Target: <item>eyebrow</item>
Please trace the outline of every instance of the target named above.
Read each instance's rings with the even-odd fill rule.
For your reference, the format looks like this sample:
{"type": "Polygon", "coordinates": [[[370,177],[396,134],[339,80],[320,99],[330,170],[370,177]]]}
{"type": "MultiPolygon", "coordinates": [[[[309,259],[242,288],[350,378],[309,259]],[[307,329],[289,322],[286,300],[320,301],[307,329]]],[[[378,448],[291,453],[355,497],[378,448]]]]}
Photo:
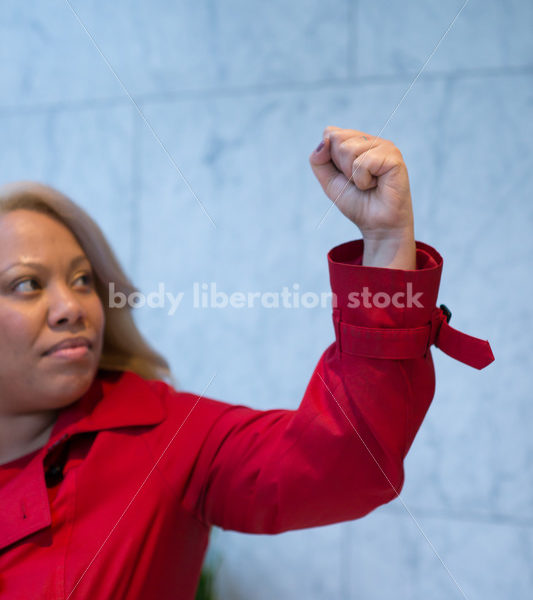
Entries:
{"type": "MultiPolygon", "coordinates": [[[[1,273],[5,272],[18,265],[32,267],[38,269],[46,269],[42,263],[35,262],[31,261],[18,261],[10,265],[5,269],[1,271],[1,273]]],[[[70,268],[76,266],[80,263],[85,261],[89,262],[86,256],[82,255],[78,255],[77,257],[73,258],[70,264],[70,268]]]]}

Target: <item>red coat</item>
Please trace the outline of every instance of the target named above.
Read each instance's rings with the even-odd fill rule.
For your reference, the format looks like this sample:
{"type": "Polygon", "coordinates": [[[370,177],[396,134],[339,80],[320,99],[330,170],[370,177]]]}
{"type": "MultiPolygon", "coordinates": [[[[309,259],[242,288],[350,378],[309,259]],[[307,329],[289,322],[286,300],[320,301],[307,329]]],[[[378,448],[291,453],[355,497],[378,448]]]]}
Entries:
{"type": "Polygon", "coordinates": [[[357,519],[395,498],[404,485],[403,461],[434,395],[435,377],[430,345],[435,344],[450,355],[481,369],[494,359],[488,343],[453,330],[436,302],[443,262],[436,249],[417,241],[417,271],[361,266],[363,241],[357,240],[333,248],[328,255],[331,285],[338,305],[333,310],[335,341],[321,355],[297,410],[256,410],[177,390],[161,381],[147,381],[133,373],[99,372],[87,394],[61,412],[47,446],[0,468],[0,598],[7,600],[62,599],[135,600],[193,599],[211,525],[244,532],[269,534],[357,519]],[[422,292],[413,306],[376,308],[386,295],[356,307],[351,291],[393,294],[407,291],[412,283],[412,295],[422,292]]]}

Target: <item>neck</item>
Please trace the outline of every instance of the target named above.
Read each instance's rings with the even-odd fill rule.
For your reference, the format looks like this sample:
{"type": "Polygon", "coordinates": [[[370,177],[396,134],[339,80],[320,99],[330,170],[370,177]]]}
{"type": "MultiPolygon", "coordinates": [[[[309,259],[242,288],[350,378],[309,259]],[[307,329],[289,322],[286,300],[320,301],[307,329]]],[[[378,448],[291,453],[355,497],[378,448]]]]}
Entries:
{"type": "Polygon", "coordinates": [[[0,415],[0,465],[17,459],[42,447],[47,443],[49,439],[57,418],[57,411],[47,411],[38,413],[7,415],[0,415]]]}

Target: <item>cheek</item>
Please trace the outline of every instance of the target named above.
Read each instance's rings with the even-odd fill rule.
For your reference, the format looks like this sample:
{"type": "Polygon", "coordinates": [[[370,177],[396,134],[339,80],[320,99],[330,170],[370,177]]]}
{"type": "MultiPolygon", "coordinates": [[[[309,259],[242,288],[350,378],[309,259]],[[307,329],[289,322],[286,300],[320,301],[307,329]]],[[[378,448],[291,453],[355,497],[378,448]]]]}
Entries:
{"type": "Polygon", "coordinates": [[[0,308],[0,346],[1,350],[0,354],[4,357],[15,355],[21,352],[26,352],[32,345],[35,340],[38,336],[39,328],[39,324],[36,315],[32,315],[18,311],[5,309],[0,308]]]}
{"type": "Polygon", "coordinates": [[[91,320],[94,327],[97,332],[102,336],[104,331],[105,323],[105,314],[103,306],[98,296],[91,304],[90,309],[91,320]]]}

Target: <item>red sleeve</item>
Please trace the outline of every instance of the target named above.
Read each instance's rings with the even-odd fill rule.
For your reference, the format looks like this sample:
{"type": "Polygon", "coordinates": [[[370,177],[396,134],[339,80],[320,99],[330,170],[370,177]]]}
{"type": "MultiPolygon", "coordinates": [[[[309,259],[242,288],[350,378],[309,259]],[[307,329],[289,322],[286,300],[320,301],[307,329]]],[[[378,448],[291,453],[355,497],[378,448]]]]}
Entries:
{"type": "Polygon", "coordinates": [[[183,504],[205,523],[242,532],[272,534],[360,518],[379,506],[394,499],[401,490],[404,479],[403,461],[429,407],[435,391],[435,375],[430,346],[436,339],[443,312],[435,307],[442,269],[442,257],[431,246],[416,241],[416,271],[362,266],[363,240],[355,240],[333,248],[328,255],[335,340],[322,354],[308,384],[299,408],[295,411],[279,409],[260,411],[243,406],[229,405],[219,413],[205,438],[183,497],[183,504]]]}

